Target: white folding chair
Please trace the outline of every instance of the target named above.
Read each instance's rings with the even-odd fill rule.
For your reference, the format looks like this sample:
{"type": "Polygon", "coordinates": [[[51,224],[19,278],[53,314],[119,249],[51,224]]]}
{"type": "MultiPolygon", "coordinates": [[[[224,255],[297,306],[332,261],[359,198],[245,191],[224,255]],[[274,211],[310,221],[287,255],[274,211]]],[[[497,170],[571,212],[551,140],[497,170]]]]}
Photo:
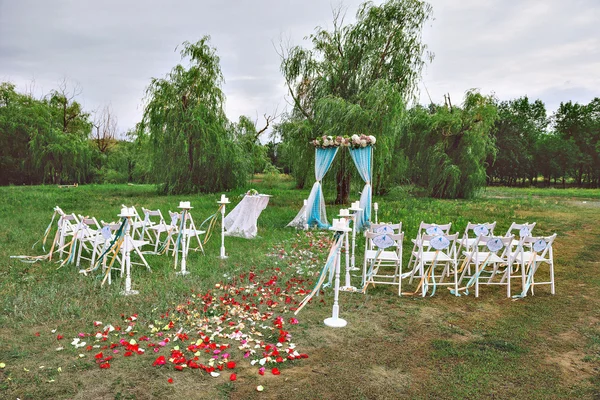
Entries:
{"type": "Polygon", "coordinates": [[[511,245],[514,249],[519,244],[522,238],[532,236],[532,232],[536,225],[536,222],[519,224],[513,222],[509,228],[504,236],[506,237],[511,236],[515,236],[511,245]]]}
{"type": "Polygon", "coordinates": [[[402,231],[402,222],[398,222],[400,223],[371,223],[369,230],[371,232],[380,232],[385,231],[385,233],[391,233],[400,234],[402,231]]]}
{"type": "Polygon", "coordinates": [[[383,284],[398,285],[398,295],[401,295],[402,254],[402,246],[404,233],[392,233],[393,229],[389,227],[389,232],[383,230],[382,227],[376,227],[380,232],[366,232],[365,250],[363,268],[363,292],[366,290],[369,284],[383,284]],[[382,270],[393,268],[393,273],[382,270]]]}
{"type": "Polygon", "coordinates": [[[163,232],[168,234],[172,226],[167,224],[160,210],[151,210],[141,207],[144,214],[144,223],[145,223],[142,227],[142,237],[145,237],[147,233],[150,240],[150,244],[154,244],[154,254],[157,254],[158,250],[158,247],[161,242],[160,237],[163,232]],[[153,221],[152,218],[158,218],[158,222],[153,221]],[[151,233],[155,236],[153,238],[151,233]]]}
{"type": "Polygon", "coordinates": [[[474,244],[478,239],[479,236],[493,236],[496,225],[496,220],[492,223],[482,223],[480,224],[468,222],[464,232],[463,236],[459,241],[458,253],[460,257],[461,250],[469,252],[471,251],[474,244]]]}
{"type": "MultiPolygon", "coordinates": [[[[125,258],[127,252],[137,254],[141,262],[135,262],[130,260],[130,265],[138,265],[145,266],[148,271],[153,272],[145,259],[141,250],[141,248],[149,243],[148,241],[133,238],[133,227],[130,225],[126,226],[129,233],[128,241],[126,234],[118,250],[120,253],[120,258],[116,257],[120,265],[119,269],[122,277],[125,271],[125,258]]],[[[108,226],[111,234],[110,237],[108,235],[104,236],[104,248],[101,254],[105,251],[110,242],[114,239],[114,235],[121,226],[122,222],[115,222],[107,223],[101,221],[104,227],[108,226]]],[[[105,262],[106,258],[102,261],[105,262]]],[[[114,252],[110,253],[114,255],[114,252]]],[[[111,269],[115,269],[113,266],[111,269]]]]}
{"type": "Polygon", "coordinates": [[[434,294],[437,286],[453,286],[456,294],[458,297],[458,266],[456,250],[456,245],[458,233],[452,234],[431,235],[425,234],[421,235],[420,239],[423,243],[427,243],[428,247],[421,245],[416,247],[417,250],[413,252],[412,256],[415,260],[415,267],[411,274],[411,280],[415,271],[419,271],[421,279],[416,291],[417,293],[420,287],[423,298],[432,285],[432,295],[434,294]],[[437,275],[436,271],[437,266],[443,266],[442,272],[437,275]],[[452,282],[445,282],[445,278],[452,277],[452,282]]]}
{"type": "Polygon", "coordinates": [[[200,236],[206,232],[196,228],[192,217],[191,213],[187,213],[185,228],[181,226],[182,218],[182,213],[173,213],[169,212],[172,219],[172,225],[175,221],[177,225],[177,234],[169,236],[173,242],[173,247],[172,254],[173,256],[178,252],[182,253],[184,249],[178,247],[177,240],[181,241],[181,236],[184,235],[186,239],[186,247],[185,252],[188,253],[190,249],[190,244],[194,238],[197,242],[199,246],[190,250],[195,251],[200,250],[204,255],[204,251],[200,236]],[[173,215],[177,214],[177,218],[173,215]]]}
{"type": "Polygon", "coordinates": [[[101,228],[95,217],[86,217],[79,215],[80,222],[77,226],[77,231],[75,234],[75,239],[78,244],[76,260],[76,267],[79,268],[82,259],[89,261],[91,265],[93,265],[101,244],[101,228]],[[84,255],[83,252],[84,248],[90,254],[84,255]],[[90,244],[91,249],[87,248],[90,244]]]}
{"type": "MultiPolygon", "coordinates": [[[[131,219],[132,223],[131,224],[131,235],[132,239],[137,239],[145,242],[146,238],[145,237],[147,233],[146,230],[149,226],[152,226],[152,222],[146,218],[142,219],[135,206],[128,207],[122,203],[122,207],[126,207],[134,210],[134,215],[131,219]]],[[[148,233],[149,238],[148,243],[151,243],[152,239],[148,233]]]]}
{"type": "Polygon", "coordinates": [[[526,275],[526,280],[521,294],[515,297],[521,298],[526,296],[529,291],[534,295],[534,287],[537,285],[550,285],[551,294],[555,295],[554,267],[553,252],[553,243],[557,235],[556,233],[546,237],[525,237],[521,239],[521,251],[518,251],[515,258],[515,263],[520,264],[522,270],[526,275]],[[542,264],[548,265],[549,281],[535,282],[535,275],[542,264]]]}
{"type": "Polygon", "coordinates": [[[58,221],[58,244],[59,260],[62,259],[64,249],[66,248],[65,242],[68,236],[73,236],[79,223],[78,219],[74,213],[67,214],[58,206],[54,209],[59,213],[60,217],[58,221]]]}
{"type": "Polygon", "coordinates": [[[408,271],[412,271],[409,282],[411,284],[414,277],[422,277],[422,270],[419,270],[418,265],[416,262],[415,257],[421,247],[424,247],[425,250],[429,250],[430,246],[429,241],[421,239],[423,235],[435,236],[444,234],[448,235],[450,233],[451,223],[439,225],[434,223],[429,223],[421,222],[415,239],[411,239],[413,246],[407,269],[408,271]]]}
{"type": "Polygon", "coordinates": [[[511,279],[514,277],[511,275],[513,260],[511,252],[504,249],[510,248],[513,238],[512,236],[506,237],[498,237],[479,235],[470,250],[462,251],[465,258],[461,266],[462,273],[459,280],[460,284],[466,277],[470,278],[465,287],[459,288],[467,293],[469,288],[474,285],[475,287],[475,297],[479,297],[479,288],[481,281],[485,279],[484,284],[491,285],[506,285],[507,289],[507,297],[511,297],[511,279]],[[474,267],[474,273],[471,275],[468,273],[470,264],[474,267]],[[493,279],[498,276],[502,277],[498,280],[493,279]]]}

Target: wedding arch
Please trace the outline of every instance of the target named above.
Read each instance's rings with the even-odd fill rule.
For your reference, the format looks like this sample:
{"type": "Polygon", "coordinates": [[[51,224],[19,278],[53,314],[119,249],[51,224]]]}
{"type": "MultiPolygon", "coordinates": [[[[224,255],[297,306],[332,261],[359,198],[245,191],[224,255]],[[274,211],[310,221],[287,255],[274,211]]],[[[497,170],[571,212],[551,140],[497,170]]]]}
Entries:
{"type": "Polygon", "coordinates": [[[360,199],[360,211],[358,212],[356,226],[358,231],[362,230],[370,224],[372,197],[372,168],[373,146],[376,142],[375,136],[359,135],[354,135],[350,137],[341,137],[323,136],[310,142],[315,146],[315,181],[308,198],[300,211],[288,226],[293,226],[300,229],[307,229],[311,227],[327,228],[330,226],[327,219],[325,204],[321,182],[331,166],[340,147],[348,147],[350,155],[361,177],[365,183],[360,199]]]}

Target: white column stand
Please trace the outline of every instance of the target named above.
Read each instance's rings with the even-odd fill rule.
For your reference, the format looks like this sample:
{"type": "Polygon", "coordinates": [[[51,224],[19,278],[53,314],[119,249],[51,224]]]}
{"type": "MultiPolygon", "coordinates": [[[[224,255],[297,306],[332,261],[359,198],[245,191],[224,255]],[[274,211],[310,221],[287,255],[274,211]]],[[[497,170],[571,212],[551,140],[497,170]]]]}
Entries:
{"type": "Polygon", "coordinates": [[[360,270],[355,265],[355,260],[356,238],[356,225],[358,213],[363,210],[359,206],[359,202],[354,202],[349,209],[352,213],[350,217],[352,220],[352,246],[351,261],[351,265],[350,270],[353,271],[360,270]]]}
{"type": "MultiPolygon", "coordinates": [[[[181,259],[181,270],[175,273],[178,275],[185,276],[191,273],[187,270],[187,257],[188,247],[186,237],[187,224],[188,218],[188,214],[191,207],[189,208],[183,208],[182,213],[181,251],[182,252],[181,259]]],[[[180,204],[180,208],[182,208],[181,203],[180,204]]],[[[186,204],[189,205],[189,202],[186,204]]]]}
{"type": "Polygon", "coordinates": [[[224,222],[225,214],[225,205],[230,203],[229,199],[224,195],[222,195],[220,200],[217,203],[221,205],[222,226],[221,229],[221,241],[220,256],[218,256],[222,259],[226,259],[229,257],[226,255],[224,242],[225,232],[224,222]]]}
{"type": "Polygon", "coordinates": [[[121,294],[126,296],[139,294],[139,291],[135,290],[132,290],[131,267],[130,253],[133,248],[133,242],[130,233],[129,229],[131,225],[131,218],[133,214],[132,210],[125,207],[121,212],[120,217],[125,217],[127,220],[125,228],[125,236],[123,240],[123,262],[125,269],[125,290],[122,291],[121,294]]]}
{"type": "MultiPolygon", "coordinates": [[[[332,310],[332,317],[325,319],[324,324],[330,327],[344,327],[348,324],[346,320],[339,318],[339,304],[338,302],[340,286],[340,264],[341,248],[338,248],[336,256],[334,296],[334,304],[332,310]]],[[[342,235],[347,237],[347,233],[351,230],[347,227],[347,221],[343,220],[334,220],[333,226],[329,229],[338,232],[342,232],[342,235]]],[[[346,240],[342,236],[341,240],[346,240]]]]}
{"type": "Polygon", "coordinates": [[[308,201],[306,198],[304,201],[304,230],[308,230],[309,226],[308,225],[308,201]]]}
{"type": "Polygon", "coordinates": [[[375,215],[375,222],[377,225],[378,221],[378,203],[373,203],[373,207],[375,215]]]}
{"type": "MultiPolygon", "coordinates": [[[[352,292],[357,291],[356,287],[351,285],[351,278],[350,273],[351,269],[350,262],[351,258],[350,256],[349,235],[344,233],[345,238],[344,243],[346,267],[345,270],[345,281],[344,286],[339,289],[345,291],[352,292]]],[[[339,215],[345,226],[349,226],[349,221],[352,217],[347,209],[341,209],[339,215]]]]}

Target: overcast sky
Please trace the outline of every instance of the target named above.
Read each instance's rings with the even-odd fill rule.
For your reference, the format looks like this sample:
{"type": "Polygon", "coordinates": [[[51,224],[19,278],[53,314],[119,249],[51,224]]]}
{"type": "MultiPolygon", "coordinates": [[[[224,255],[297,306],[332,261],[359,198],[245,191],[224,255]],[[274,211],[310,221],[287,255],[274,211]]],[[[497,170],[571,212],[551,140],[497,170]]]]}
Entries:
{"type": "MultiPolygon", "coordinates": [[[[217,50],[225,79],[226,111],[230,119],[236,120],[242,114],[261,121],[262,115],[289,107],[279,67],[280,61],[274,48],[282,38],[294,45],[309,45],[304,38],[318,26],[331,27],[332,9],[342,4],[347,10],[347,21],[351,22],[361,1],[297,0],[198,0],[192,1],[124,0],[0,0],[0,81],[12,81],[21,92],[33,87],[37,97],[46,94],[65,79],[81,88],[78,99],[88,111],[110,104],[118,118],[121,132],[131,128],[141,119],[144,91],[152,77],[162,77],[181,60],[175,47],[186,40],[195,41],[207,34],[212,37],[211,43],[217,50]]],[[[443,93],[450,93],[454,104],[460,103],[466,90],[477,87],[485,94],[495,93],[499,99],[506,100],[526,95],[543,100],[551,114],[562,101],[588,102],[600,93],[600,0],[431,0],[435,18],[427,23],[423,38],[436,58],[424,71],[420,102],[429,103],[423,84],[427,87],[434,102],[443,102],[443,93]]]]}

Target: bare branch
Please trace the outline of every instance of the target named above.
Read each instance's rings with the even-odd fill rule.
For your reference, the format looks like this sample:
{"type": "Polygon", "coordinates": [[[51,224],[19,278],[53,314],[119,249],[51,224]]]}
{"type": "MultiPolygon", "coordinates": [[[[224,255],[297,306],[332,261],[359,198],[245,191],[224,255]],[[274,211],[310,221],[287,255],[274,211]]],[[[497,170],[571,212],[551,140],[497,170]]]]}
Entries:
{"type": "Polygon", "coordinates": [[[100,111],[96,111],[92,125],[96,129],[92,131],[92,138],[98,149],[103,154],[115,146],[117,133],[118,123],[116,116],[114,116],[109,104],[100,111]]]}

